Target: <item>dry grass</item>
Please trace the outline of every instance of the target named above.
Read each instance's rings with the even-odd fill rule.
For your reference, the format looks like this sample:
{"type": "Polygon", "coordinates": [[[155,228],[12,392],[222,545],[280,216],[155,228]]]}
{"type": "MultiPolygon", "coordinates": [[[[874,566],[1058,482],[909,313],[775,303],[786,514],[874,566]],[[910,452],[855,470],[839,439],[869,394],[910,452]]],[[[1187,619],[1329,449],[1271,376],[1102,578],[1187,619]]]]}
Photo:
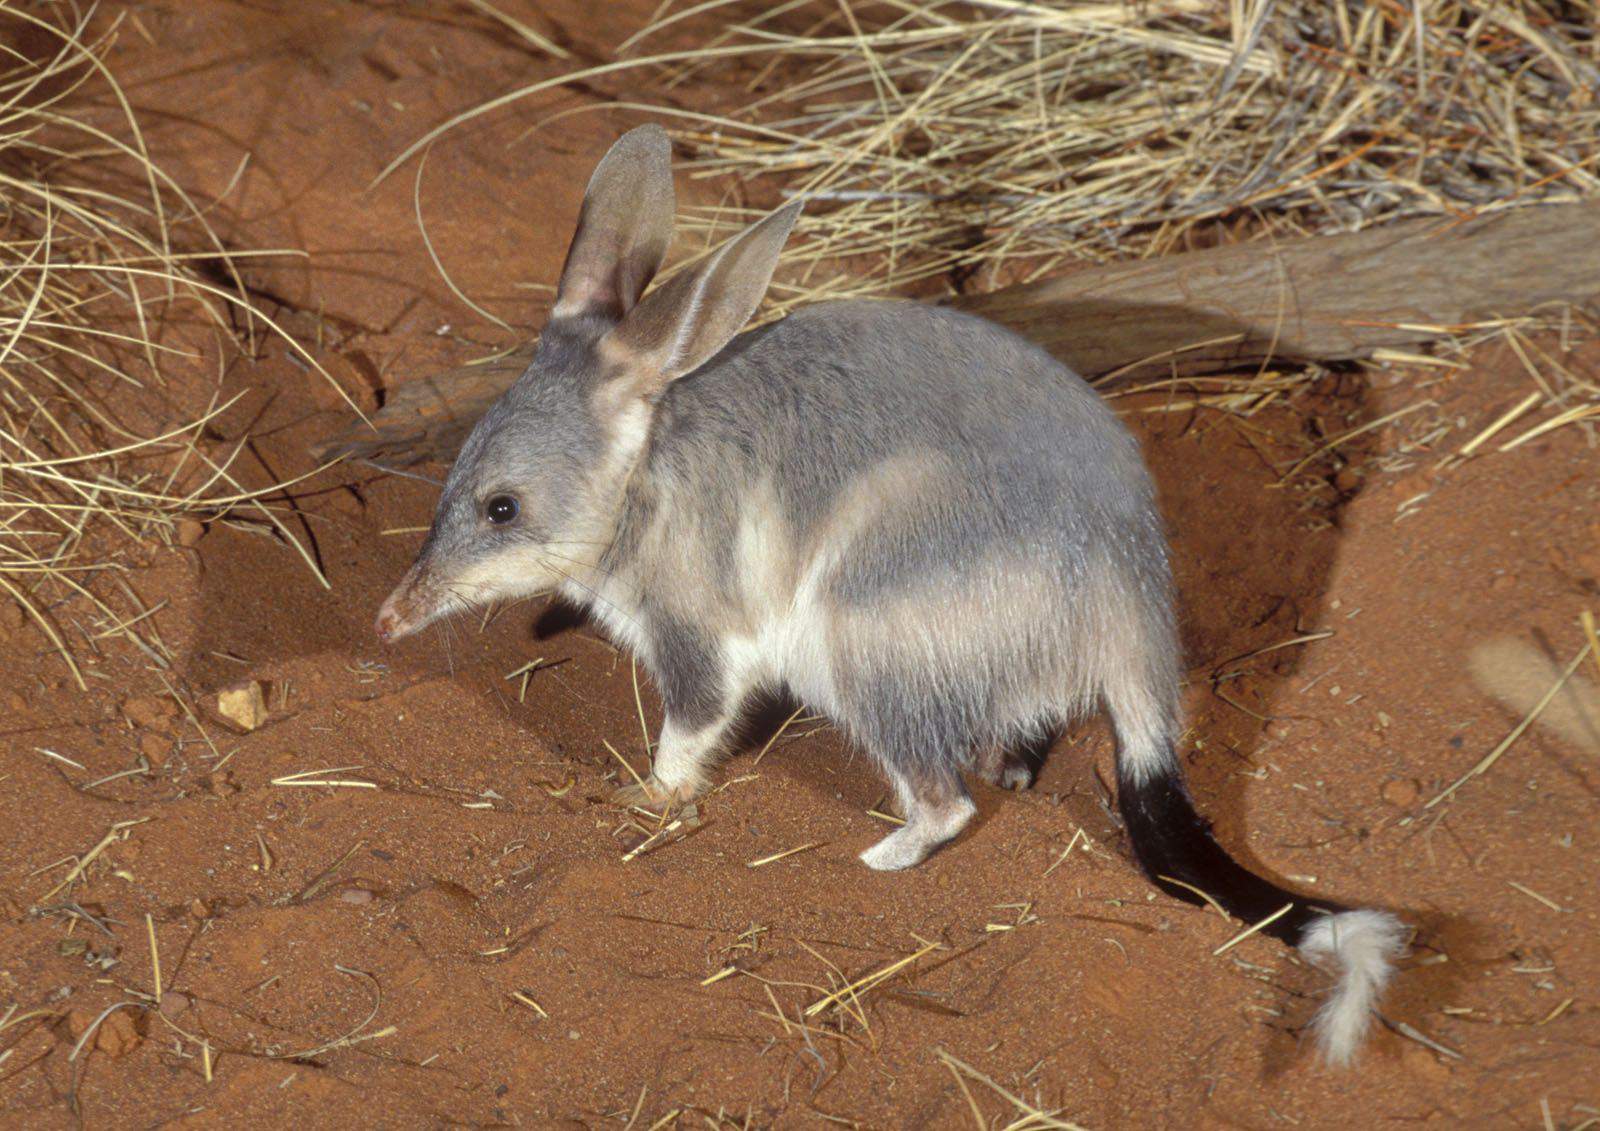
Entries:
{"type": "Polygon", "coordinates": [[[985,1131],[998,1126],[1005,1131],[1032,1131],[1036,1129],[1053,1128],[1063,1131],[1083,1131],[1081,1125],[1060,1118],[1059,1112],[1048,1112],[1040,1109],[1001,1085],[986,1074],[943,1049],[936,1049],[935,1054],[950,1072],[961,1092],[976,1125],[985,1131]],[[969,1081],[979,1084],[1010,1105],[1007,1114],[1012,1117],[1003,1124],[986,1116],[970,1086],[969,1081]]]}
{"type": "Polygon", "coordinates": [[[1512,730],[1487,754],[1469,770],[1425,804],[1424,809],[1431,809],[1450,798],[1463,786],[1475,778],[1488,772],[1540,716],[1563,689],[1590,653],[1593,643],[1586,639],[1568,664],[1562,668],[1558,677],[1512,730]]]}
{"type": "MultiPolygon", "coordinates": [[[[677,139],[691,151],[690,176],[727,178],[740,201],[802,196],[809,202],[791,245],[773,312],[816,299],[922,290],[979,291],[1039,277],[1070,263],[1149,257],[1215,241],[1350,231],[1422,214],[1468,217],[1497,209],[1593,197],[1600,185],[1600,7],[1521,0],[1488,6],[1445,0],[1327,4],[1315,0],[1159,0],[1139,5],[982,0],[960,3],[784,4],[708,38],[700,54],[663,64],[669,84],[702,78],[743,82],[752,101],[732,118],[680,113],[677,139]]],[[[1504,420],[1491,451],[1508,451],[1558,428],[1577,425],[1595,445],[1600,386],[1564,364],[1575,312],[1445,329],[1456,349],[1495,337],[1510,343],[1537,387],[1544,412],[1504,420]],[[1529,334],[1535,328],[1559,331],[1560,351],[1547,354],[1529,334]]],[[[1211,408],[1246,416],[1293,394],[1312,373],[1263,367],[1260,372],[1158,381],[1108,393],[1179,392],[1144,412],[1211,408]]],[[[735,9],[723,0],[662,14],[623,46],[642,53],[660,36],[735,9]]],[[[696,217],[708,240],[750,212],[730,206],[696,217]]],[[[1395,353],[1380,362],[1449,364],[1395,353]]]]}
{"type": "Polygon", "coordinates": [[[151,160],[140,126],[105,60],[124,22],[65,4],[43,7],[0,0],[0,25],[9,39],[41,45],[29,55],[9,48],[0,59],[0,602],[15,601],[58,654],[80,688],[87,686],[79,657],[99,652],[106,638],[124,637],[162,670],[172,659],[147,608],[121,575],[135,562],[134,543],[172,544],[185,518],[245,522],[286,542],[323,581],[309,549],[270,505],[290,484],[246,488],[237,465],[247,440],[218,443],[213,429],[234,402],[213,391],[208,407],[173,426],[176,396],[166,371],[222,373],[231,360],[250,354],[261,336],[277,336],[315,371],[321,370],[303,347],[250,307],[235,262],[245,253],[226,251],[206,220],[206,211],[151,160]]]}
{"type": "MultiPolygon", "coordinates": [[[[785,3],[729,27],[735,0],[709,0],[663,12],[620,46],[618,59],[516,89],[453,117],[400,154],[384,175],[459,123],[571,82],[645,71],[668,87],[691,81],[743,85],[750,101],[734,115],[708,114],[637,101],[623,107],[678,123],[677,138],[692,152],[691,174],[751,185],[763,205],[781,193],[810,200],[789,251],[788,302],[898,291],[935,277],[971,290],[1039,275],[1065,262],[1157,255],[1211,236],[1198,229],[1215,222],[1246,222],[1249,236],[1349,230],[1417,214],[1467,216],[1493,209],[1593,195],[1600,187],[1600,69],[1591,2],[1557,5],[1521,0],[1485,6],[1453,0],[1332,4],[1311,0],[1160,0],[1131,4],[977,0],[973,2],[785,3]],[[651,51],[671,36],[696,42],[689,49],[651,51]]],[[[732,206],[700,215],[707,229],[747,219],[751,212],[732,206]]]]}
{"type": "MultiPolygon", "coordinates": [[[[980,2],[782,7],[711,39],[708,51],[732,45],[785,56],[775,93],[758,96],[733,119],[685,121],[680,136],[695,153],[694,173],[765,182],[812,201],[795,256],[808,269],[799,291],[901,289],[929,276],[948,275],[977,287],[1045,272],[1064,262],[1150,256],[1181,248],[1209,221],[1250,220],[1252,235],[1351,230],[1416,214],[1470,215],[1495,208],[1593,195],[1600,187],[1600,72],[1590,4],[1568,5],[1566,23],[1540,2],[1476,5],[1447,0],[1352,5],[1258,0],[1163,0],[1137,5],[980,2]],[[871,266],[836,278],[827,265],[845,258],[871,266]]],[[[664,16],[629,42],[639,46],[688,13],[664,16]]],[[[717,1],[692,10],[700,21],[729,6],[717,1]]],[[[684,71],[730,65],[689,60],[684,71]]]]}
{"type": "Polygon", "coordinates": [[[919,946],[916,950],[852,978],[846,971],[804,940],[794,941],[824,968],[826,984],[804,980],[773,979],[733,962],[701,982],[702,986],[712,985],[737,973],[760,984],[773,1012],[756,1010],[758,1016],[781,1023],[785,1036],[796,1037],[822,1062],[811,1037],[824,1037],[854,1045],[859,1037],[875,1052],[880,1040],[869,1018],[869,1007],[877,990],[903,977],[915,977],[920,960],[934,952],[949,949],[945,943],[917,938],[919,946]],[[774,990],[802,990],[810,1001],[789,1010],[779,999],[774,990]]]}
{"type": "MultiPolygon", "coordinates": [[[[1350,231],[1423,214],[1465,219],[1486,211],[1592,197],[1600,188],[1600,10],[1592,0],[1560,5],[1530,0],[1484,5],[1452,0],[1375,0],[1341,5],[1308,0],[1152,0],[1144,4],[889,0],[845,5],[806,0],[768,6],[742,23],[751,7],[726,0],[667,2],[652,22],[621,43],[614,59],[531,83],[454,115],[396,156],[379,181],[458,125],[574,82],[627,84],[629,99],[560,111],[535,129],[558,130],[561,118],[609,106],[671,125],[690,175],[726,187],[722,203],[686,215],[700,254],[784,196],[807,198],[765,315],[824,298],[981,291],[1039,277],[1073,263],[1147,257],[1216,242],[1350,231]],[[727,105],[727,97],[657,99],[651,94],[691,82],[714,94],[741,87],[749,96],[740,110],[718,115],[682,105],[727,105]]],[[[1173,378],[1128,389],[1098,381],[1112,397],[1163,390],[1163,402],[1133,411],[1188,411],[1198,406],[1242,416],[1285,402],[1316,370],[1262,366],[1257,373],[1173,378]]],[[[1578,425],[1595,444],[1600,388],[1527,350],[1529,368],[1543,368],[1544,414],[1510,417],[1461,455],[1510,449],[1559,427],[1578,425]]],[[[1532,319],[1435,328],[1452,349],[1552,322],[1532,319]]],[[[1388,349],[1374,361],[1450,368],[1460,363],[1388,349]]],[[[1561,314],[1563,347],[1571,336],[1572,312],[1561,314]]]]}

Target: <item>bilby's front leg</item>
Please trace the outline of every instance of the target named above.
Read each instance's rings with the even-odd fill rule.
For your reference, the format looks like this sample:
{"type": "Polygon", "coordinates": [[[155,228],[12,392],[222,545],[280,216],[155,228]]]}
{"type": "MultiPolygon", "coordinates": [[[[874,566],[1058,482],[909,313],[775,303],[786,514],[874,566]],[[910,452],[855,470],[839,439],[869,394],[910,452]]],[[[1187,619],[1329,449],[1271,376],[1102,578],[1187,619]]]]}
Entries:
{"type": "Polygon", "coordinates": [[[622,804],[683,804],[704,792],[710,783],[709,772],[737,716],[737,711],[748,689],[746,682],[720,658],[714,640],[692,630],[670,626],[656,629],[649,643],[650,664],[664,700],[665,715],[656,748],[651,774],[641,783],[629,783],[617,791],[613,799],[622,804]]]}
{"type": "Polygon", "coordinates": [[[731,728],[732,715],[690,730],[669,715],[665,720],[657,743],[652,772],[640,783],[629,783],[617,790],[613,800],[626,805],[666,805],[682,804],[702,794],[710,784],[709,774],[723,739],[731,728]]]}

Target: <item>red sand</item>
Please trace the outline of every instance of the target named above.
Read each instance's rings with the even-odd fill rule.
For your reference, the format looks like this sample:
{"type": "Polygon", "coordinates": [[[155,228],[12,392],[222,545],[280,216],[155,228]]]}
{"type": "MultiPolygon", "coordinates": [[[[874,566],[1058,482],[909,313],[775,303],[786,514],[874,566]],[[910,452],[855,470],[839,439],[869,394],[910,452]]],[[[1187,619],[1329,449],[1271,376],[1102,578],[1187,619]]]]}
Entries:
{"type": "MultiPolygon", "coordinates": [[[[1576,428],[1439,473],[1430,469],[1530,387],[1514,357],[1485,347],[1466,369],[1339,377],[1245,423],[1211,412],[1136,415],[1174,529],[1194,683],[1188,764],[1199,804],[1238,854],[1321,895],[1399,909],[1420,933],[1384,1012],[1459,1055],[1381,1031],[1355,1072],[1317,1067],[1300,1034],[1327,980],[1261,937],[1213,957],[1240,925],[1159,896],[1139,875],[1105,802],[1112,753],[1099,722],[1063,739],[1031,793],[978,790],[981,818],[960,842],[910,874],[874,875],[854,858],[886,828],[867,812],[886,792],[868,764],[819,724],[796,724],[763,758],[732,757],[692,834],[625,861],[641,836],[606,799],[620,770],[604,740],[644,767],[630,664],[585,626],[523,606],[382,652],[369,618],[416,548],[434,496],[428,486],[351,466],[322,477],[300,503],[333,589],[324,591],[285,545],[215,523],[194,549],[158,554],[132,579],[180,661],[181,687],[208,713],[218,688],[248,676],[271,684],[271,721],[244,736],[205,716],[224,769],[137,653],[112,648],[81,694],[32,628],[0,615],[5,757],[0,779],[0,1004],[45,1012],[0,1032],[0,1111],[12,1126],[437,1124],[677,1126],[970,1126],[974,1116],[942,1049],[1020,1098],[1089,1127],[1584,1126],[1597,1117],[1596,754],[1534,727],[1485,775],[1430,811],[1422,806],[1499,742],[1519,719],[1471,682],[1466,656],[1483,641],[1512,636],[1564,662],[1580,646],[1577,613],[1600,607],[1597,455],[1576,428]],[[1438,403],[1346,448],[1347,468],[1280,488],[1270,463],[1427,396],[1438,403]],[[942,945],[845,1008],[803,1014],[828,991],[936,942],[942,945]],[[272,780],[331,766],[380,788],[295,788],[272,780]],[[133,821],[67,892],[42,898],[115,823],[133,821]],[[133,767],[142,749],[154,768],[83,793],[77,783],[133,767]],[[154,1010],[147,914],[158,941],[164,1001],[154,1010]],[[82,1054],[68,1057],[89,1020],[123,1000],[82,1054]],[[1333,635],[1234,663],[1251,650],[1330,629],[1333,635]],[[1408,457],[1404,446],[1442,421],[1454,430],[1408,457]],[[540,656],[548,662],[522,688],[505,674],[540,656]],[[107,923],[109,935],[59,909],[68,901],[107,923]],[[817,847],[756,869],[746,862],[809,843],[817,847]],[[34,752],[69,754],[81,773],[34,752]]],[[[370,194],[366,183],[405,144],[451,112],[551,71],[483,19],[412,6],[204,3],[144,4],[113,56],[162,164],[203,201],[223,191],[245,151],[252,161],[215,219],[238,246],[307,248],[310,258],[250,264],[249,283],[301,335],[358,392],[426,373],[508,341],[453,299],[428,261],[411,212],[413,165],[370,194]]],[[[525,331],[539,320],[589,168],[623,119],[597,111],[518,137],[563,96],[452,135],[429,158],[422,197],[432,239],[462,289],[525,331]]],[[[258,364],[235,366],[225,387],[255,390],[221,430],[258,436],[256,483],[311,470],[308,448],[344,422],[335,395],[272,347],[258,364]]],[[[596,59],[652,6],[546,5],[536,25],[596,59]]],[[[965,1080],[984,1119],[1003,1125],[1022,1113],[985,1083],[965,1080]]],[[[211,376],[196,374],[172,422],[211,395],[211,376]]],[[[1594,380],[1600,352],[1568,360],[1594,380]]]]}

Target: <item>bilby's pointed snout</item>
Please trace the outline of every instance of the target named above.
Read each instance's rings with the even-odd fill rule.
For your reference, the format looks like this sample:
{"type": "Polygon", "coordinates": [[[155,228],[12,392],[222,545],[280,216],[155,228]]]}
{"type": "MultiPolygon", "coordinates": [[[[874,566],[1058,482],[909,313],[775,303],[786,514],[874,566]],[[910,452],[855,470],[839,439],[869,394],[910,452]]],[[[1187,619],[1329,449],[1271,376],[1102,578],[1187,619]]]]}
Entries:
{"type": "Polygon", "coordinates": [[[393,598],[385,601],[376,618],[375,627],[376,634],[381,642],[387,644],[392,642],[402,634],[402,622],[397,612],[391,607],[393,598]]]}
{"type": "Polygon", "coordinates": [[[422,573],[420,563],[412,568],[384,601],[376,617],[374,625],[376,634],[382,643],[390,644],[412,633],[432,618],[428,602],[420,595],[423,588],[419,583],[422,573]]]}

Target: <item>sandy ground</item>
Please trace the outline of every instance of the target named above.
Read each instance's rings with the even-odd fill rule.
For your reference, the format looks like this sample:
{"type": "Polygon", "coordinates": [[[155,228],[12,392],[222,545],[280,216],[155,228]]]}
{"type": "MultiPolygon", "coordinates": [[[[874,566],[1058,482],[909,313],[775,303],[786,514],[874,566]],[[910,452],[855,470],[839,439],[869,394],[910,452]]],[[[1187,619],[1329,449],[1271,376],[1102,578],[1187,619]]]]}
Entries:
{"type": "MultiPolygon", "coordinates": [[[[1456,368],[1333,375],[1247,422],[1209,411],[1134,411],[1174,531],[1192,682],[1187,758],[1198,802],[1237,854],[1320,895],[1397,909],[1418,935],[1384,1013],[1440,1049],[1386,1029],[1353,1072],[1319,1068],[1300,1038],[1327,980],[1261,937],[1214,956],[1240,925],[1160,896],[1139,876],[1107,801],[1112,751],[1103,725],[1091,722],[1058,742],[1035,789],[1018,797],[979,787],[980,821],[958,844],[907,875],[871,874],[855,856],[882,833],[883,784],[823,721],[797,721],[760,752],[790,709],[772,704],[685,831],[627,859],[644,833],[606,799],[622,770],[606,741],[641,770],[646,760],[631,665],[576,617],[527,605],[383,652],[369,631],[372,612],[414,553],[434,499],[430,486],[352,466],[319,477],[297,500],[330,590],[282,542],[216,522],[191,549],[135,551],[149,566],[130,576],[179,664],[162,674],[132,649],[107,649],[82,694],[17,610],[0,610],[0,1003],[34,1015],[0,1031],[0,1114],[10,1126],[217,1125],[805,1126],[953,1127],[1021,1118],[1020,1100],[1089,1127],[1577,1127],[1600,1118],[1596,719],[1574,698],[1443,803],[1426,806],[1505,737],[1582,643],[1577,615],[1600,604],[1600,457],[1577,428],[1443,470],[1439,461],[1532,388],[1521,361],[1491,344],[1456,368]],[[247,677],[267,684],[270,721],[245,735],[215,716],[216,691],[247,677]],[[1340,432],[1424,400],[1428,403],[1280,484],[1281,468],[1340,432]],[[878,986],[830,1001],[829,991],[921,953],[878,986]],[[344,787],[273,784],[293,774],[337,768],[344,787]],[[65,888],[72,863],[115,832],[65,888]],[[89,1022],[118,1008],[72,1056],[89,1022]],[[79,788],[140,764],[151,770],[79,788]]],[[[451,112],[553,70],[488,20],[423,4],[191,2],[131,5],[139,24],[113,55],[160,162],[203,201],[231,189],[213,220],[239,246],[303,248],[309,256],[250,265],[250,287],[365,404],[396,382],[485,353],[538,327],[589,167],[627,117],[602,107],[636,79],[512,110],[445,140],[429,158],[420,191],[430,237],[458,285],[517,329],[498,332],[457,302],[431,265],[413,217],[413,166],[370,193],[368,181],[404,145],[451,112]],[[530,135],[544,114],[586,109],[530,135]]],[[[222,381],[248,398],[218,426],[220,443],[250,427],[254,482],[301,473],[345,416],[335,393],[271,345],[222,381]]],[[[553,4],[527,17],[583,58],[597,59],[652,6],[553,4]]],[[[214,374],[172,391],[172,424],[211,397],[214,374]]],[[[1564,363],[1595,380],[1600,351],[1581,347],[1564,363]]],[[[1589,663],[1573,685],[1596,696],[1600,667],[1589,663]]],[[[647,682],[638,692],[652,732],[660,711],[647,682]]]]}

